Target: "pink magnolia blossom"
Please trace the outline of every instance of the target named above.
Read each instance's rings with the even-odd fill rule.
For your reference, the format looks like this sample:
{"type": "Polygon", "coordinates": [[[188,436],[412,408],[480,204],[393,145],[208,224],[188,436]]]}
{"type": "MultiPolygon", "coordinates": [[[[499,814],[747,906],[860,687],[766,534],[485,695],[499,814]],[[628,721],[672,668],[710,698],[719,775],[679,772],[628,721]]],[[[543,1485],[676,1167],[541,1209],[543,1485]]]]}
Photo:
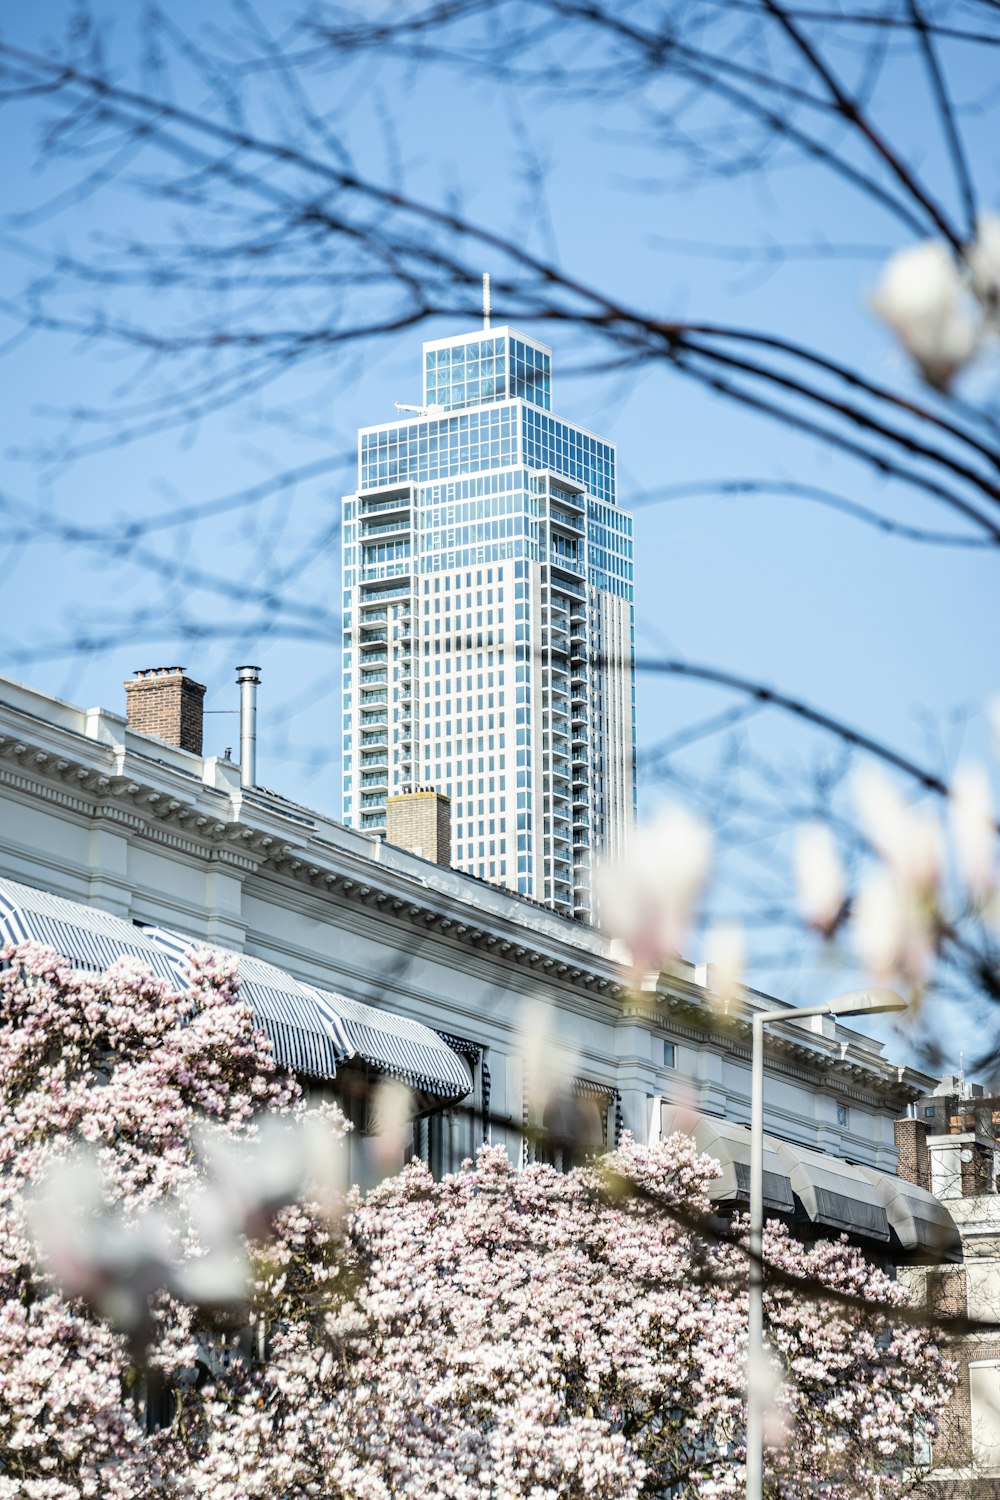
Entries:
{"type": "MultiPolygon", "coordinates": [[[[329,1143],[311,1132],[296,1083],[280,1072],[227,967],[207,961],[181,996],[127,964],[99,977],[76,976],[52,954],[31,946],[5,950],[0,1002],[0,1500],[359,1500],[635,1500],[670,1493],[683,1500],[742,1492],[747,1263],[740,1222],[727,1240],[697,1229],[710,1213],[708,1187],[718,1167],[680,1136],[646,1149],[628,1138],[602,1162],[563,1175],[541,1165],[517,1172],[498,1148],[439,1182],[420,1163],[330,1212],[329,1143]],[[64,1229],[77,1257],[52,1266],[68,1278],[60,1287],[37,1253],[25,1216],[28,1187],[80,1159],[89,1175],[64,1195],[64,1229]],[[116,1292],[144,1299],[143,1349],[109,1326],[116,1292]],[[221,1309],[214,1257],[221,1249],[242,1255],[247,1284],[221,1309]],[[160,1389],[163,1427],[147,1434],[142,1397],[160,1389]],[[162,1285],[142,1283],[151,1264],[164,1270],[162,1285]]],[[[873,1307],[850,1314],[773,1283],[768,1295],[769,1336],[777,1363],[775,1442],[767,1455],[777,1494],[849,1497],[900,1494],[915,1430],[932,1430],[953,1378],[928,1332],[892,1319],[905,1293],[842,1241],[805,1248],[772,1225],[764,1249],[775,1264],[820,1283],[865,1294],[873,1307]]]]}
{"type": "Polygon", "coordinates": [[[636,830],[623,857],[600,866],[595,875],[601,925],[608,934],[622,941],[630,952],[632,968],[638,982],[647,974],[657,974],[680,955],[708,877],[711,859],[711,836],[707,825],[683,808],[669,805],[650,823],[636,830]]]}

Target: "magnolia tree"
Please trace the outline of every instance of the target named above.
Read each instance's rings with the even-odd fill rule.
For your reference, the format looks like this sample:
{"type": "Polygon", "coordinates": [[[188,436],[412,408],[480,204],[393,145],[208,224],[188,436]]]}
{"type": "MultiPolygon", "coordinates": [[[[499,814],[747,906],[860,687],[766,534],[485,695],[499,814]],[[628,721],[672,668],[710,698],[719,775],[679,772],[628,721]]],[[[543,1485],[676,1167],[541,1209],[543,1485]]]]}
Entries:
{"type": "MultiPolygon", "coordinates": [[[[723,1495],[741,1491],[747,1265],[740,1224],[726,1237],[711,1233],[707,1189],[717,1167],[680,1136],[646,1151],[628,1139],[601,1163],[562,1175],[543,1165],[516,1172],[498,1148],[438,1183],[418,1161],[365,1197],[334,1191],[343,1121],[329,1105],[319,1125],[275,1060],[227,970],[207,958],[194,965],[190,992],[180,996],[131,965],[83,978],[44,949],[8,947],[0,980],[0,1289],[0,1500],[75,1500],[79,1497],[390,1497],[723,1495]],[[158,1429],[147,1418],[158,1391],[158,1429]]],[[[950,1368],[927,1331],[905,1317],[903,1290],[844,1243],[804,1247],[773,1225],[764,1247],[772,1268],[768,1307],[774,1375],[769,1465],[776,1495],[906,1493],[915,1434],[930,1432],[953,1383],[950,1368]]]]}

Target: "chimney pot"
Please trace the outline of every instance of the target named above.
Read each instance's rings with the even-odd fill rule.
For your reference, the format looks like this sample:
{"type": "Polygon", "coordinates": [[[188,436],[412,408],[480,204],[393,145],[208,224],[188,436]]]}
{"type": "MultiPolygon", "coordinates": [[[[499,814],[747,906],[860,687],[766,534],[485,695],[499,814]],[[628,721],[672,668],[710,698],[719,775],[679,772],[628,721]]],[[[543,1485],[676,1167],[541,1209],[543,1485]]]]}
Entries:
{"type": "Polygon", "coordinates": [[[256,783],[256,689],[260,682],[261,667],[253,665],[240,665],[236,670],[241,697],[240,708],[240,760],[241,786],[253,787],[256,783]]]}

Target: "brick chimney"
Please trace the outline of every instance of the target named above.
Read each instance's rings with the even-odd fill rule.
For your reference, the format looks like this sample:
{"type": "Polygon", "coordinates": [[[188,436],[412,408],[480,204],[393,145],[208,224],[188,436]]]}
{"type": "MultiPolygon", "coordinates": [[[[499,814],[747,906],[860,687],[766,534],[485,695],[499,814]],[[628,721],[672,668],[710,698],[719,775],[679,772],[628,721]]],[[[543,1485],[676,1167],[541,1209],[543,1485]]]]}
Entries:
{"type": "Polygon", "coordinates": [[[931,1190],[931,1176],[930,1155],[927,1143],[928,1130],[925,1121],[911,1118],[902,1118],[894,1121],[895,1142],[898,1152],[898,1176],[903,1179],[927,1190],[931,1190]]]}
{"type": "Polygon", "coordinates": [[[140,670],[125,683],[128,726],[137,732],[154,737],[200,756],[203,748],[203,699],[207,688],[185,675],[183,667],[166,667],[140,670]]]}
{"type": "Polygon", "coordinates": [[[387,822],[386,841],[415,853],[440,865],[451,865],[451,799],[431,788],[415,788],[386,800],[387,822]]]}

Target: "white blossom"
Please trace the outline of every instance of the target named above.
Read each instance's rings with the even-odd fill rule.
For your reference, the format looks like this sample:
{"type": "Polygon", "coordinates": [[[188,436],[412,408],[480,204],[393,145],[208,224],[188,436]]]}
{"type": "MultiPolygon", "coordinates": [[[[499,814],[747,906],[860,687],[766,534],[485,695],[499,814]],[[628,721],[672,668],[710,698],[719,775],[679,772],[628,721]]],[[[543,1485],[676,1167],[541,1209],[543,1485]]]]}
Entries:
{"type": "Polygon", "coordinates": [[[870,973],[881,982],[897,982],[904,980],[920,985],[925,977],[934,953],[934,910],[914,892],[904,890],[888,869],[880,868],[868,873],[860,884],[854,904],[854,937],[860,959],[870,973]]]}
{"type": "Polygon", "coordinates": [[[706,938],[706,958],[709,966],[712,1000],[726,1010],[738,996],[743,982],[746,958],[746,948],[743,928],[736,924],[721,924],[711,927],[706,938]]]}
{"type": "Polygon", "coordinates": [[[1000,214],[984,214],[978,219],[976,239],[966,253],[966,261],[972,276],[973,289],[990,314],[995,316],[1000,314],[1000,214]]]}
{"type": "Polygon", "coordinates": [[[958,872],[971,898],[978,902],[987,900],[995,887],[997,839],[989,780],[984,768],[975,764],[967,764],[958,768],[954,776],[950,801],[950,820],[958,872]]]}
{"type": "Polygon", "coordinates": [[[823,823],[816,821],[802,825],[796,832],[794,856],[795,883],[800,914],[809,925],[825,935],[832,933],[842,908],[845,896],[845,873],[837,846],[829,827],[823,823]]]}
{"type": "Polygon", "coordinates": [[[899,338],[929,384],[946,390],[956,373],[975,355],[978,341],[978,320],[962,276],[948,247],[939,241],[928,241],[895,253],[888,263],[872,299],[872,308],[899,338]]]}
{"type": "Polygon", "coordinates": [[[594,875],[601,923],[607,934],[622,940],[630,952],[633,970],[638,977],[661,969],[680,954],[709,873],[711,858],[711,834],[706,824],[683,808],[674,805],[664,808],[653,821],[634,832],[622,858],[600,865],[594,875]]]}
{"type": "Polygon", "coordinates": [[[893,977],[899,972],[903,945],[904,919],[899,890],[895,882],[885,870],[870,872],[862,881],[855,898],[853,929],[858,952],[867,970],[881,978],[893,977]]]}
{"type": "Polygon", "coordinates": [[[391,1078],[384,1078],[376,1086],[371,1109],[371,1144],[374,1161],[385,1174],[399,1169],[410,1134],[410,1123],[413,1113],[412,1097],[409,1089],[403,1084],[391,1078]]]}
{"type": "Polygon", "coordinates": [[[941,827],[934,816],[909,806],[884,771],[875,766],[865,766],[855,775],[853,789],[862,828],[877,852],[888,866],[903,890],[933,895],[940,883],[944,861],[944,848],[941,827]]]}

